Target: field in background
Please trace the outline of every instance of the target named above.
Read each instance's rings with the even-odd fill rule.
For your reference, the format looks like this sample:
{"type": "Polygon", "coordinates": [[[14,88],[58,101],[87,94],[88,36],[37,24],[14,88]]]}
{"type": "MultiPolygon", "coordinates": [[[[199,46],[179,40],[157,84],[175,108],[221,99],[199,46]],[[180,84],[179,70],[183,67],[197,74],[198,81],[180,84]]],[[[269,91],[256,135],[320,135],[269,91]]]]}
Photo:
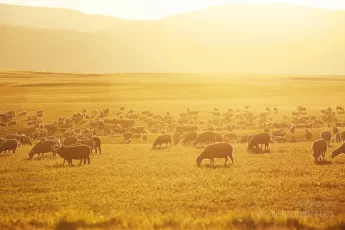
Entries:
{"type": "MultiPolygon", "coordinates": [[[[222,166],[224,160],[215,160],[216,168],[210,168],[205,160],[201,168],[195,167],[195,158],[201,149],[178,145],[168,149],[152,150],[150,144],[156,135],[149,135],[149,145],[135,140],[132,145],[119,145],[116,137],[101,137],[104,144],[103,155],[92,156],[90,165],[63,168],[61,159],[26,160],[29,147],[20,148],[14,155],[0,157],[0,228],[22,229],[39,228],[73,229],[78,228],[195,228],[242,228],[246,229],[265,228],[297,228],[336,229],[345,228],[344,216],[345,190],[345,156],[339,156],[327,165],[316,165],[311,156],[311,142],[271,144],[271,154],[248,154],[245,144],[234,144],[235,150],[234,155],[235,165],[222,166]]],[[[328,76],[261,76],[162,74],[75,75],[23,72],[0,72],[0,111],[25,110],[32,116],[39,109],[45,109],[44,122],[51,122],[61,116],[69,116],[83,109],[90,111],[110,108],[110,117],[114,117],[120,106],[137,111],[148,109],[158,114],[169,112],[176,117],[188,108],[201,111],[199,119],[207,119],[215,107],[224,112],[230,108],[243,110],[246,104],[253,113],[263,112],[266,107],[277,107],[279,112],[274,119],[283,121],[283,114],[291,120],[291,112],[299,105],[307,106],[308,115],[320,116],[320,109],[326,106],[344,106],[345,78],[328,76]]],[[[298,142],[303,140],[303,130],[297,130],[298,142]]],[[[315,139],[320,131],[326,128],[313,129],[315,139]]],[[[345,121],[345,116],[337,116],[341,121],[345,121]]],[[[331,149],[340,145],[333,143],[331,149]]],[[[330,150],[326,156],[330,160],[330,150]]]]}

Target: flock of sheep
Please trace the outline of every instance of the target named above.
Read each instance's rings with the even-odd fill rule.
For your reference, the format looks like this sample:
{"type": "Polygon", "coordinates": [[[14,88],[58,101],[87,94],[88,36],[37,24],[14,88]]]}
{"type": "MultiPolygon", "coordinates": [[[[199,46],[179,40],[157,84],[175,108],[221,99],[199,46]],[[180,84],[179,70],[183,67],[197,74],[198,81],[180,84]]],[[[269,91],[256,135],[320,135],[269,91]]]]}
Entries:
{"type": "MultiPolygon", "coordinates": [[[[314,136],[310,129],[327,125],[331,130],[321,131],[320,138],[312,144],[312,155],[316,161],[325,160],[325,154],[328,148],[329,142],[345,142],[345,131],[340,132],[339,127],[345,127],[345,123],[337,119],[337,114],[344,114],[344,110],[340,105],[334,110],[330,107],[321,109],[320,117],[312,116],[307,116],[307,108],[299,105],[292,113],[291,122],[286,116],[282,115],[283,122],[277,122],[275,118],[279,113],[277,108],[266,108],[260,113],[256,115],[249,111],[249,106],[245,106],[245,110],[235,109],[230,109],[222,114],[219,109],[215,108],[210,112],[211,116],[207,121],[200,119],[200,112],[187,109],[185,113],[180,113],[179,117],[175,117],[169,112],[163,115],[159,115],[148,110],[136,112],[121,107],[114,117],[110,119],[110,109],[96,110],[89,114],[85,109],[68,117],[61,117],[50,123],[44,123],[44,110],[37,111],[35,115],[30,115],[25,111],[18,113],[11,111],[0,113],[0,130],[4,137],[0,139],[0,152],[15,152],[20,145],[34,145],[28,154],[30,159],[35,155],[51,153],[54,158],[57,154],[71,165],[73,159],[90,163],[90,156],[93,150],[101,154],[101,140],[98,136],[123,136],[122,144],[130,144],[133,139],[140,139],[146,143],[150,134],[160,134],[153,143],[153,148],[174,144],[191,145],[195,146],[200,145],[205,147],[196,160],[197,165],[201,164],[202,160],[209,159],[213,165],[215,158],[225,158],[225,165],[229,159],[234,163],[233,154],[234,148],[232,143],[248,143],[248,150],[252,152],[269,152],[269,143],[282,142],[295,142],[295,129],[305,129],[305,138],[308,142],[314,136]],[[254,130],[256,132],[239,136],[235,134],[234,130],[254,130]],[[286,137],[286,132],[292,133],[291,140],[286,137]]],[[[332,152],[332,158],[345,151],[344,144],[332,152]]]]}

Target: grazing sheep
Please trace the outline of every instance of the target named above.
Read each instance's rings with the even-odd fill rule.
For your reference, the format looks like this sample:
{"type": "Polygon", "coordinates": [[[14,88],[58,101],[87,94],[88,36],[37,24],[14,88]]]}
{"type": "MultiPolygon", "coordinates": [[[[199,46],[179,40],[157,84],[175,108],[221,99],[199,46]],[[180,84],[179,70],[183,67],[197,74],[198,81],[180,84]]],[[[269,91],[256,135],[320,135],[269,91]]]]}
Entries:
{"type": "Polygon", "coordinates": [[[176,145],[180,142],[181,138],[181,133],[177,132],[173,134],[173,141],[174,145],[176,145]]]}
{"type": "Polygon", "coordinates": [[[85,139],[83,140],[78,140],[79,145],[80,144],[83,144],[89,146],[91,150],[91,154],[92,152],[95,147],[95,141],[91,139],[85,139]]]}
{"type": "Polygon", "coordinates": [[[161,145],[165,143],[167,148],[168,146],[169,142],[171,146],[171,135],[160,135],[162,136],[158,136],[154,142],[153,145],[153,149],[157,147],[155,146],[159,145],[159,148],[161,148],[161,145]]]}
{"type": "Polygon", "coordinates": [[[319,139],[319,140],[314,141],[312,145],[312,156],[314,157],[315,161],[318,161],[320,157],[321,155],[322,157],[322,159],[325,160],[325,154],[327,151],[328,145],[327,141],[323,139],[319,139]]]}
{"type": "Polygon", "coordinates": [[[322,139],[327,140],[325,141],[330,142],[332,138],[332,134],[331,131],[326,130],[326,131],[321,132],[320,137],[322,139]]]}
{"type": "Polygon", "coordinates": [[[310,141],[313,135],[313,133],[307,129],[305,130],[306,132],[305,136],[307,141],[310,141]]]}
{"type": "Polygon", "coordinates": [[[88,164],[90,164],[90,158],[91,150],[89,146],[81,144],[76,144],[78,145],[64,146],[60,146],[62,147],[57,146],[53,146],[52,148],[54,152],[61,156],[63,159],[64,157],[63,167],[66,160],[67,160],[70,166],[73,166],[72,161],[73,160],[80,160],[80,166],[82,162],[84,159],[84,164],[86,164],[86,160],[88,160],[88,164]]]}
{"type": "Polygon", "coordinates": [[[71,136],[66,138],[65,138],[63,142],[63,145],[70,145],[77,144],[78,140],[77,137],[71,136]]]}
{"type": "Polygon", "coordinates": [[[199,134],[197,138],[194,143],[194,147],[195,146],[199,143],[205,144],[209,144],[212,143],[212,144],[216,142],[216,133],[212,132],[206,132],[199,134]]]}
{"type": "Polygon", "coordinates": [[[342,145],[333,151],[332,150],[332,155],[331,157],[332,159],[341,154],[341,153],[345,153],[345,143],[342,144],[342,145]]]}
{"type": "Polygon", "coordinates": [[[32,142],[30,137],[28,136],[24,136],[26,135],[22,136],[21,135],[20,143],[23,145],[28,145],[32,146],[32,142]]]}
{"type": "Polygon", "coordinates": [[[14,154],[18,146],[18,141],[14,139],[8,139],[10,140],[5,140],[1,143],[0,148],[0,155],[3,151],[4,152],[8,151],[10,153],[11,150],[14,154]]]}
{"type": "Polygon", "coordinates": [[[196,140],[198,135],[197,132],[193,131],[194,132],[189,132],[185,134],[182,140],[182,144],[184,145],[188,145],[195,141],[196,140]]]}
{"type": "Polygon", "coordinates": [[[52,150],[52,147],[60,144],[55,141],[48,140],[50,141],[41,141],[36,143],[36,144],[31,150],[28,155],[29,155],[29,159],[32,159],[34,155],[38,154],[38,158],[42,154],[53,152],[53,156],[55,159],[55,154],[52,150]]]}
{"type": "Polygon", "coordinates": [[[99,137],[93,137],[92,139],[95,143],[94,150],[95,148],[95,152],[97,155],[97,148],[99,150],[99,154],[102,154],[101,149],[101,141],[99,137]]]}
{"type": "Polygon", "coordinates": [[[203,160],[206,159],[210,159],[210,165],[213,165],[214,167],[214,159],[217,158],[224,158],[225,160],[224,165],[225,167],[228,160],[228,156],[230,158],[233,164],[234,164],[233,155],[233,151],[234,149],[232,145],[228,143],[215,143],[217,144],[208,145],[199,155],[196,159],[196,163],[199,167],[200,166],[203,160]]]}
{"type": "Polygon", "coordinates": [[[224,134],[223,138],[224,142],[236,142],[240,139],[239,138],[235,133],[228,133],[224,134]]]}
{"type": "Polygon", "coordinates": [[[269,145],[271,138],[270,134],[268,133],[257,133],[259,134],[254,134],[250,140],[248,145],[248,149],[253,149],[254,147],[258,148],[260,144],[261,146],[261,152],[262,150],[262,145],[265,145],[265,151],[268,152],[269,152],[269,145]]]}

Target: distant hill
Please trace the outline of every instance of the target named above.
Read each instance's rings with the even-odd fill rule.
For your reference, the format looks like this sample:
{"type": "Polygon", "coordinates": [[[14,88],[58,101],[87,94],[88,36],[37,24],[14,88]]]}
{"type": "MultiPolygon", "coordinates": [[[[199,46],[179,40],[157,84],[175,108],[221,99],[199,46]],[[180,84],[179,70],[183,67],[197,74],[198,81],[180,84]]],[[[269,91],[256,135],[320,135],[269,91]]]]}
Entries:
{"type": "Polygon", "coordinates": [[[81,31],[98,31],[107,30],[113,27],[122,20],[116,18],[107,16],[99,15],[91,15],[85,14],[75,10],[55,8],[37,7],[14,5],[0,4],[0,24],[11,26],[17,26],[33,28],[54,29],[65,29],[81,31]]]}
{"type": "MultiPolygon", "coordinates": [[[[68,10],[62,14],[80,15],[80,19],[73,23],[59,24],[54,20],[48,20],[43,23],[30,21],[31,16],[23,17],[15,23],[3,23],[0,27],[0,68],[11,69],[42,70],[64,72],[205,72],[291,74],[345,74],[345,11],[335,11],[284,4],[272,4],[258,5],[236,4],[220,7],[214,7],[190,13],[170,16],[161,20],[149,21],[128,21],[104,17],[110,24],[97,23],[98,16],[91,16],[68,10]],[[77,32],[75,28],[83,28],[77,32]]],[[[38,8],[43,12],[55,9],[38,8]]],[[[0,10],[0,18],[4,17],[0,10]]],[[[61,13],[56,13],[57,19],[61,13]]],[[[28,7],[29,12],[33,9],[28,7]]]]}

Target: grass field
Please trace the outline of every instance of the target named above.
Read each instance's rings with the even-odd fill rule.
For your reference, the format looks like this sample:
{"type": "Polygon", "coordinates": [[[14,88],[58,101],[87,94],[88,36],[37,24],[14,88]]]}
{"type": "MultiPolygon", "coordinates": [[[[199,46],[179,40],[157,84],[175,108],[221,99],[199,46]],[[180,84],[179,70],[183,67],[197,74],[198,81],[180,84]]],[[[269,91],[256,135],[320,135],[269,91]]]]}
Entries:
{"type": "MultiPolygon", "coordinates": [[[[341,155],[326,164],[316,165],[311,155],[311,142],[303,141],[304,130],[297,130],[297,143],[271,144],[271,154],[248,154],[245,144],[234,143],[234,164],[224,168],[222,159],[215,160],[215,168],[208,167],[209,161],[204,161],[201,168],[195,165],[195,158],[202,149],[178,145],[154,151],[151,144],[157,135],[149,135],[149,142],[133,141],[132,145],[120,145],[118,137],[101,137],[103,144],[103,155],[92,155],[90,165],[62,167],[62,158],[27,160],[30,147],[20,147],[15,154],[0,157],[0,229],[84,229],[95,228],[118,229],[232,229],[345,229],[345,155],[341,155]]],[[[292,111],[299,105],[307,106],[308,115],[320,116],[320,109],[326,106],[343,106],[345,78],[329,76],[263,76],[151,74],[84,75],[20,72],[0,72],[0,107],[2,111],[14,110],[19,111],[25,110],[31,114],[40,109],[45,109],[44,122],[50,122],[61,116],[66,116],[84,109],[89,110],[110,108],[112,118],[121,106],[138,111],[148,109],[160,115],[170,111],[175,117],[188,108],[201,111],[200,119],[207,119],[215,106],[224,112],[229,108],[242,109],[248,104],[252,113],[259,113],[267,107],[277,107],[280,113],[274,116],[278,122],[285,114],[290,120],[292,111]]],[[[316,140],[320,131],[329,128],[311,129],[316,140]]],[[[330,152],[341,144],[332,143],[327,155],[330,161],[330,152]]],[[[345,121],[345,116],[338,116],[338,120],[345,121]]],[[[250,131],[234,130],[239,134],[250,131]]]]}

